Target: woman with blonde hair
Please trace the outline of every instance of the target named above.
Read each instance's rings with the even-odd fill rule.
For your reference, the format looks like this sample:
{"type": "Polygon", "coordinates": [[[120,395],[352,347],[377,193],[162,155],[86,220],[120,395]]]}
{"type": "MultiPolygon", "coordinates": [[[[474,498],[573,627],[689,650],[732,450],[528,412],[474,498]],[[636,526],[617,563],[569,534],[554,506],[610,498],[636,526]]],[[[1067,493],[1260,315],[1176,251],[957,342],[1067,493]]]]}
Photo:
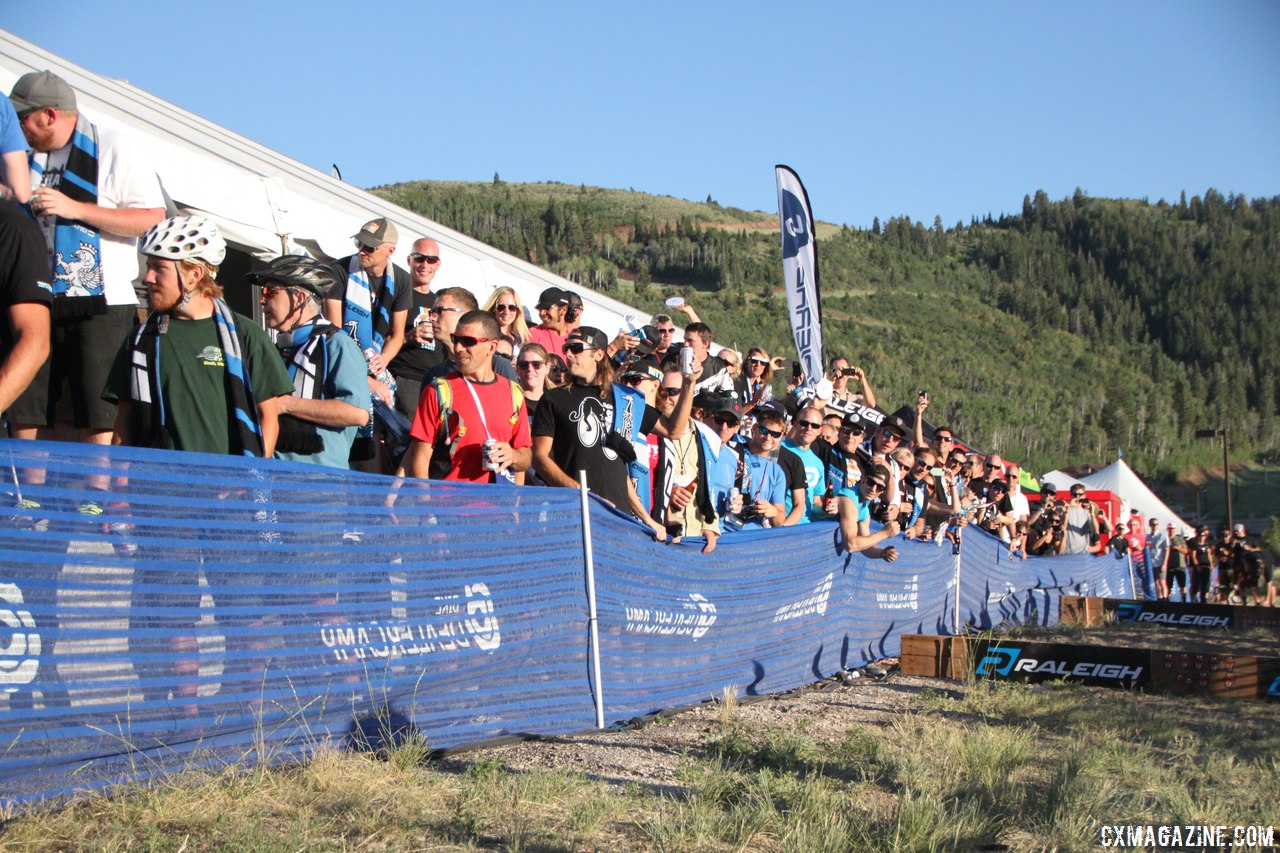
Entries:
{"type": "Polygon", "coordinates": [[[501,286],[495,290],[481,308],[491,313],[497,320],[502,333],[513,339],[518,351],[529,337],[529,331],[519,297],[511,287],[501,286]]]}

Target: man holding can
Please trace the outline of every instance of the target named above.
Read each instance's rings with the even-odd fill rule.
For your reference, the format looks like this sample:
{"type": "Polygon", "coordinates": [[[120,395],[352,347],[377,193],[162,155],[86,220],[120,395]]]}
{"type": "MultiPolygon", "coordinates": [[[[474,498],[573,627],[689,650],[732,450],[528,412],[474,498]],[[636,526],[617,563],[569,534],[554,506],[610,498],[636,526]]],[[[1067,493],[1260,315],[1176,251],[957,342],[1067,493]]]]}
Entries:
{"type": "Polygon", "coordinates": [[[492,363],[501,330],[491,313],[473,309],[462,315],[450,337],[455,369],[430,381],[424,388],[413,423],[411,441],[404,463],[405,472],[412,477],[460,481],[523,484],[525,471],[530,467],[532,442],[527,411],[519,385],[495,374],[492,363]]]}

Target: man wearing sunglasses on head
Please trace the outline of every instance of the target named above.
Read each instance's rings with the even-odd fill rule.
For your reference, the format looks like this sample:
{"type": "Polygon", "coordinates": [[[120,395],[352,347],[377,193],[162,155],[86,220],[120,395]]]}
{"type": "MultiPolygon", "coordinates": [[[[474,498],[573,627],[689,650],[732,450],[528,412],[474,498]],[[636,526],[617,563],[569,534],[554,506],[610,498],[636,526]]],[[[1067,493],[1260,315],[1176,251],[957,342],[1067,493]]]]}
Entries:
{"type": "Polygon", "coordinates": [[[867,557],[893,562],[898,557],[894,546],[880,547],[879,543],[896,535],[900,531],[896,516],[896,505],[891,508],[891,517],[878,532],[872,533],[870,529],[870,506],[873,501],[882,499],[891,477],[889,469],[882,465],[875,465],[859,482],[841,490],[838,497],[840,524],[844,550],[850,553],[861,553],[867,557]]]}
{"type": "Polygon", "coordinates": [[[629,511],[653,530],[660,541],[666,538],[666,528],[655,521],[641,503],[627,468],[634,459],[636,437],[650,432],[676,440],[687,430],[698,369],[681,376],[681,390],[671,414],[662,414],[633,389],[614,391],[614,368],[608,353],[608,339],[601,330],[584,325],[570,334],[564,344],[570,381],[569,386],[549,390],[543,397],[533,424],[533,464],[541,479],[549,485],[579,489],[578,473],[586,471],[588,489],[625,511],[629,511]],[[629,435],[618,429],[615,416],[620,405],[633,406],[629,435]]]}
{"type": "Polygon", "coordinates": [[[456,328],[448,336],[456,369],[425,384],[411,433],[412,441],[405,458],[404,471],[412,477],[447,480],[522,484],[532,457],[528,415],[519,386],[493,372],[493,358],[501,328],[491,313],[473,308],[457,320],[456,328]]]}
{"type": "Polygon", "coordinates": [[[436,341],[429,311],[435,305],[436,293],[431,290],[432,283],[441,266],[440,247],[432,238],[420,238],[413,243],[408,258],[410,282],[410,303],[404,327],[404,344],[388,366],[397,383],[396,408],[411,421],[414,415],[425,373],[446,359],[447,351],[444,345],[436,341]]]}

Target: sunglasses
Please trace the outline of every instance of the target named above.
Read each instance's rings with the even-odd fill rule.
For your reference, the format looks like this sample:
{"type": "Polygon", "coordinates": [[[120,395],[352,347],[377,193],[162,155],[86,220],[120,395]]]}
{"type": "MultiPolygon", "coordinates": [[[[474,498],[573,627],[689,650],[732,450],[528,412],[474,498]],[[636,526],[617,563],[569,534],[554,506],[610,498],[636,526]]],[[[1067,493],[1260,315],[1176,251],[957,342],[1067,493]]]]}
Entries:
{"type": "Polygon", "coordinates": [[[895,432],[883,432],[884,440],[888,441],[891,440],[895,442],[899,442],[902,440],[902,436],[895,432]]]}
{"type": "Polygon", "coordinates": [[[442,316],[446,311],[451,312],[462,312],[462,308],[452,307],[442,307],[439,306],[430,308],[427,312],[429,316],[442,316]]]}
{"type": "Polygon", "coordinates": [[[663,386],[659,389],[662,394],[668,397],[674,397],[679,395],[681,391],[681,387],[675,387],[675,388],[663,386]]]}
{"type": "Polygon", "coordinates": [[[985,467],[988,468],[997,468],[1002,467],[993,463],[987,462],[989,463],[985,463],[985,467]]]}
{"type": "Polygon", "coordinates": [[[418,263],[425,262],[429,264],[433,264],[440,261],[440,257],[437,255],[429,255],[418,253],[411,253],[408,258],[411,263],[418,263]]]}
{"type": "Polygon", "coordinates": [[[516,362],[517,369],[526,370],[536,370],[540,369],[544,366],[545,362],[539,360],[533,361],[522,360],[516,362]]]}
{"type": "Polygon", "coordinates": [[[884,491],[887,487],[885,482],[881,481],[874,481],[870,480],[866,482],[869,490],[875,490],[884,491]]]}
{"type": "Polygon", "coordinates": [[[863,429],[854,427],[842,427],[839,429],[840,434],[851,435],[860,435],[864,434],[863,429]]]}
{"type": "Polygon", "coordinates": [[[940,443],[953,443],[953,438],[949,435],[938,435],[940,436],[935,436],[936,440],[940,443]]]}
{"type": "Polygon", "coordinates": [[[495,304],[493,307],[495,311],[502,312],[516,312],[520,309],[517,305],[511,304],[495,304]]]}
{"type": "Polygon", "coordinates": [[[359,252],[363,254],[370,254],[376,252],[381,246],[369,246],[357,240],[355,244],[359,252]]]}
{"type": "Polygon", "coordinates": [[[823,427],[821,423],[804,420],[797,420],[796,422],[801,428],[810,429],[820,429],[823,427]]]}
{"type": "Polygon", "coordinates": [[[496,339],[481,337],[453,334],[450,336],[452,343],[456,346],[460,346],[466,348],[472,348],[481,343],[492,342],[496,339]]]}
{"type": "Polygon", "coordinates": [[[588,345],[580,341],[574,341],[565,344],[563,348],[567,353],[580,354],[587,350],[593,350],[598,348],[588,345]]]}
{"type": "Polygon", "coordinates": [[[664,329],[660,328],[656,331],[658,331],[660,335],[670,335],[674,334],[675,330],[674,328],[668,329],[664,329]]]}
{"type": "Polygon", "coordinates": [[[768,365],[768,360],[763,358],[753,356],[748,358],[748,361],[753,364],[764,365],[768,365]]]}
{"type": "Polygon", "coordinates": [[[1080,497],[1084,497],[1086,493],[1082,492],[1071,492],[1071,496],[1079,498],[1080,497]]]}
{"type": "Polygon", "coordinates": [[[756,430],[764,436],[775,438],[779,438],[783,435],[783,430],[773,430],[758,424],[756,426],[756,430]]]}
{"type": "Polygon", "coordinates": [[[739,424],[737,420],[723,415],[715,415],[712,419],[713,421],[723,427],[735,427],[739,424]]]}

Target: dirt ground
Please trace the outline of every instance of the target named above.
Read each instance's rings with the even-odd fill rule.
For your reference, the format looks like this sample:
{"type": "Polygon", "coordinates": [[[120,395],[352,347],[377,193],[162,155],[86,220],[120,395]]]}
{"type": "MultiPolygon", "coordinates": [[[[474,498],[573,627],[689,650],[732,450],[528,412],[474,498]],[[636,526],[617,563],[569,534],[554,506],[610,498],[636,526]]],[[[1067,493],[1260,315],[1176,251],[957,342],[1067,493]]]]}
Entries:
{"type": "MultiPolygon", "coordinates": [[[[715,701],[708,702],[622,730],[547,737],[449,755],[436,765],[442,769],[460,770],[477,761],[496,758],[513,771],[560,770],[579,773],[620,788],[635,783],[663,793],[680,794],[688,788],[679,771],[688,766],[688,756],[701,754],[708,735],[718,732],[721,710],[715,701]]],[[[889,727],[917,705],[921,693],[943,691],[959,697],[967,690],[987,689],[986,684],[900,675],[893,666],[885,679],[859,677],[845,683],[834,680],[740,704],[733,712],[736,719],[747,726],[802,731],[816,740],[839,741],[852,727],[889,727]]],[[[1259,629],[1246,632],[1142,626],[1109,625],[1090,628],[1063,626],[1051,629],[1017,629],[1016,637],[1027,640],[1079,643],[1280,657],[1280,631],[1259,629]]],[[[1131,693],[1134,702],[1183,704],[1202,700],[1151,693],[1131,693]]],[[[1030,685],[1029,690],[1051,689],[1030,685]]]]}

